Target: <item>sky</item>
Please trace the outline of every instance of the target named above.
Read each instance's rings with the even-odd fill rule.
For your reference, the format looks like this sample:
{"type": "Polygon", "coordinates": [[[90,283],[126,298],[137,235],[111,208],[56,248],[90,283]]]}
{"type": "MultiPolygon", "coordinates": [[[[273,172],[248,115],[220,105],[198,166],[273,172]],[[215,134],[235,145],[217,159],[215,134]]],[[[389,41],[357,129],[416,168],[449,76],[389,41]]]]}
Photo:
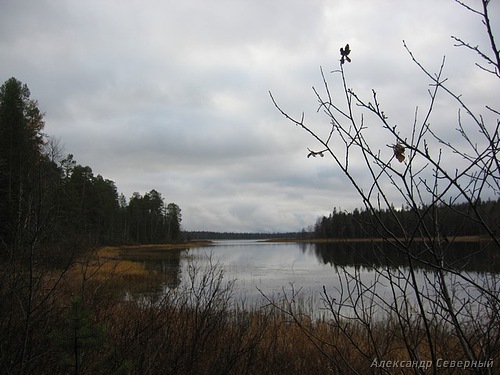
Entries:
{"type": "MultiPolygon", "coordinates": [[[[0,0],[0,82],[13,77],[27,84],[45,117],[45,133],[60,142],[65,154],[72,153],[78,164],[90,166],[95,174],[114,181],[119,192],[130,198],[133,192],[145,193],[153,189],[160,192],[167,203],[174,202],[182,209],[182,229],[242,232],[268,232],[299,231],[314,224],[318,217],[329,214],[336,207],[347,211],[362,206],[361,199],[330,158],[307,158],[308,148],[317,149],[319,143],[284,118],[271,101],[269,91],[285,111],[298,118],[303,113],[321,136],[329,132],[329,119],[317,112],[318,102],[311,87],[322,88],[321,66],[334,89],[337,75],[329,72],[339,69],[340,47],[350,43],[352,62],[344,65],[349,84],[361,96],[370,99],[372,89],[376,90],[390,120],[404,128],[412,125],[416,109],[428,105],[428,80],[411,60],[403,45],[403,39],[422,64],[435,72],[446,55],[445,74],[453,88],[462,93],[472,107],[482,111],[485,104],[496,107],[499,93],[497,81],[475,67],[478,57],[464,48],[454,47],[451,35],[459,36],[473,45],[488,46],[481,20],[452,0],[307,0],[182,0],[0,0]]],[[[437,127],[452,133],[456,125],[457,111],[453,104],[444,100],[435,117],[437,127]]],[[[392,140],[380,140],[380,150],[390,152],[384,145],[392,140]]],[[[363,173],[353,165],[353,173],[363,180],[363,173]]],[[[493,4],[491,14],[500,14],[497,4],[493,4]]],[[[465,1],[473,6],[479,5],[479,1],[465,1]]]]}

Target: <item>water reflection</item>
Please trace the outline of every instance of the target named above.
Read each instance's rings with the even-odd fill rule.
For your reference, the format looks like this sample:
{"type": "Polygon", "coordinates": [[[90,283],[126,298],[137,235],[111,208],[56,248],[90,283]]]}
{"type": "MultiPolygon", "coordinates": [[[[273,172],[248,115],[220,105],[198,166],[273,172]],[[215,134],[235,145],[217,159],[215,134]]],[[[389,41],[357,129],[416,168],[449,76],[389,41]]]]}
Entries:
{"type": "Polygon", "coordinates": [[[179,286],[181,282],[181,269],[180,265],[181,261],[181,254],[185,252],[182,250],[172,250],[168,250],[164,256],[157,260],[153,261],[145,261],[145,269],[151,272],[155,272],[162,276],[166,286],[173,289],[179,286]]]}
{"type": "MultiPolygon", "coordinates": [[[[166,250],[163,257],[143,260],[146,269],[157,272],[164,276],[163,290],[172,290],[189,283],[189,270],[196,266],[201,270],[216,266],[224,272],[224,279],[229,282],[234,281],[234,297],[236,301],[243,301],[253,306],[265,303],[264,297],[278,297],[299,289],[301,298],[314,309],[321,310],[321,294],[325,288],[339,299],[340,291],[345,289],[350,279],[356,277],[369,287],[373,286],[381,297],[394,296],[394,292],[389,286],[388,280],[381,276],[380,269],[389,268],[394,275],[400,277],[404,281],[407,275],[408,257],[395,249],[388,243],[375,245],[368,243],[346,244],[319,244],[273,243],[253,241],[217,241],[211,246],[186,250],[166,250]]],[[[486,280],[488,275],[495,275],[499,273],[498,250],[478,243],[462,243],[446,249],[446,262],[461,269],[471,280],[486,280]]],[[[436,282],[433,275],[433,269],[425,262],[415,263],[420,286],[431,289],[436,282]]],[[[419,257],[433,262],[429,254],[424,254],[421,247],[417,246],[411,252],[420,252],[419,257]]]]}
{"type": "MultiPolygon", "coordinates": [[[[339,243],[313,244],[313,251],[320,262],[334,266],[365,267],[369,269],[376,269],[386,267],[393,267],[397,268],[409,266],[409,256],[388,242],[358,242],[356,243],[339,243]]],[[[493,243],[467,242],[457,242],[452,244],[444,244],[442,250],[444,264],[450,268],[466,271],[496,273],[500,273],[500,266],[498,250],[494,247],[493,243]]],[[[434,269],[433,265],[437,263],[436,257],[425,248],[424,244],[416,242],[409,251],[409,254],[420,260],[415,262],[413,266],[419,269],[434,269]]],[[[308,251],[309,246],[305,245],[303,251],[308,251]]]]}

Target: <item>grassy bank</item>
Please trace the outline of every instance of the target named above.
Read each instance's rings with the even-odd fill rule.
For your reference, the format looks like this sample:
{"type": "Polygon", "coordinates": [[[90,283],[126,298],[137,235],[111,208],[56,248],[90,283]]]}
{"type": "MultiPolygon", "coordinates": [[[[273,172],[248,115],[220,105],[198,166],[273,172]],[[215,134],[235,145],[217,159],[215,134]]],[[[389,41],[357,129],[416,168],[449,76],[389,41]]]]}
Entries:
{"type": "Polygon", "coordinates": [[[182,250],[205,246],[209,246],[213,243],[210,241],[194,241],[192,242],[188,242],[165,244],[156,244],[134,245],[112,246],[101,247],[98,251],[98,255],[103,258],[113,259],[117,260],[126,258],[129,259],[131,258],[142,259],[149,257],[156,257],[168,251],[177,250],[182,250]]]}
{"type": "Polygon", "coordinates": [[[180,252],[187,249],[211,245],[211,241],[192,242],[165,244],[131,245],[113,246],[106,246],[91,251],[73,264],[69,271],[75,281],[82,283],[89,279],[101,282],[107,282],[108,289],[114,290],[117,295],[123,295],[124,291],[133,291],[142,292],[153,289],[160,284],[169,282],[169,276],[157,270],[146,267],[148,262],[178,259],[180,252]]]}

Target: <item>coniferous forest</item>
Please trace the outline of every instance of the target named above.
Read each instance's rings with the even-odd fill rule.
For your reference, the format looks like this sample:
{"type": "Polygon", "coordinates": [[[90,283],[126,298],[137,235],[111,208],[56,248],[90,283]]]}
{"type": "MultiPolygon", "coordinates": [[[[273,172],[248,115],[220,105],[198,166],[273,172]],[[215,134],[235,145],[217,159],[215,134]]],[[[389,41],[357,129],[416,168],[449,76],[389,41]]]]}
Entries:
{"type": "Polygon", "coordinates": [[[160,192],[153,189],[143,195],[136,192],[128,201],[118,190],[114,182],[98,174],[94,174],[91,167],[78,164],[72,154],[64,155],[58,142],[44,134],[44,117],[36,100],[31,99],[28,86],[14,78],[10,78],[0,87],[0,237],[3,243],[17,245],[25,240],[52,243],[59,238],[79,238],[93,244],[127,243],[156,243],[168,241],[178,241],[180,237],[181,209],[174,203],[166,204],[160,192]]]}
{"type": "MultiPolygon", "coordinates": [[[[44,134],[44,118],[36,100],[32,99],[27,85],[12,77],[1,86],[0,94],[0,235],[4,244],[20,244],[27,232],[37,236],[36,241],[52,241],[56,238],[85,238],[86,242],[94,244],[133,243],[155,243],[179,241],[182,236],[181,225],[182,216],[180,207],[174,203],[166,203],[161,193],[154,189],[141,195],[137,191],[128,199],[118,192],[115,182],[93,172],[91,167],[78,164],[71,153],[64,156],[58,142],[44,134]]],[[[403,227],[412,227],[421,215],[415,215],[415,210],[408,207],[398,209],[380,210],[374,218],[372,211],[357,209],[349,213],[335,208],[329,216],[319,217],[314,226],[314,236],[320,238],[347,238],[386,237],[388,232],[399,236],[403,227]]],[[[470,205],[457,203],[434,208],[426,213],[430,222],[437,213],[441,219],[439,231],[453,236],[481,235],[481,227],[475,221],[470,205]]],[[[477,203],[477,210],[486,213],[492,228],[498,227],[500,220],[500,200],[489,200],[477,203]]],[[[191,239],[207,237],[207,233],[193,233],[188,234],[191,239]]],[[[281,237],[278,233],[263,237],[281,237]]],[[[419,212],[426,212],[428,207],[421,207],[419,212]]],[[[251,238],[253,234],[242,234],[246,238],[251,238]]]]}
{"type": "MultiPolygon", "coordinates": [[[[484,230],[484,225],[475,216],[479,215],[489,228],[498,228],[500,224],[500,199],[494,200],[479,201],[473,206],[467,203],[460,203],[429,207],[424,206],[413,209],[406,207],[372,211],[356,209],[352,212],[348,212],[335,208],[328,217],[323,216],[318,219],[314,227],[314,235],[318,238],[377,238],[404,237],[413,228],[419,227],[419,222],[427,228],[450,238],[466,236],[479,236],[487,234],[484,230]],[[436,226],[435,219],[439,218],[436,226]]],[[[415,237],[422,234],[414,233],[415,237]]]]}

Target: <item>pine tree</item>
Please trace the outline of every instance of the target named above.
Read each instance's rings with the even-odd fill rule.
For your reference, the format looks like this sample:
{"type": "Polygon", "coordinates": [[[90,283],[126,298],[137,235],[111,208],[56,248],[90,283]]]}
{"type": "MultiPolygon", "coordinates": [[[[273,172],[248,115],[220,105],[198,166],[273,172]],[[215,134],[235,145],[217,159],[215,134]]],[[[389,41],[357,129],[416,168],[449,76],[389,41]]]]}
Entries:
{"type": "Polygon", "coordinates": [[[36,183],[42,157],[43,136],[42,131],[44,126],[43,115],[38,109],[36,100],[30,100],[30,92],[27,86],[14,78],[10,78],[0,88],[0,233],[0,237],[5,243],[12,244],[18,237],[23,225],[27,222],[26,218],[35,202],[37,184],[36,183]]]}

